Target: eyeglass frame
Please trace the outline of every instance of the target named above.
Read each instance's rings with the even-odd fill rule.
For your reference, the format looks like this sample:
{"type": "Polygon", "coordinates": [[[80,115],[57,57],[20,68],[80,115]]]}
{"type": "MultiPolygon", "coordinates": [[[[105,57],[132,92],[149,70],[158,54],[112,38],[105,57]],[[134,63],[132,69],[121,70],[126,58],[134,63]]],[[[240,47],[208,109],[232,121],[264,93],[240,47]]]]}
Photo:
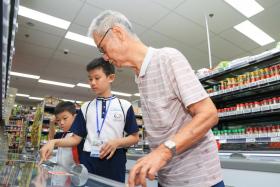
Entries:
{"type": "Polygon", "coordinates": [[[100,41],[97,46],[98,49],[101,54],[105,54],[105,52],[103,48],[101,46],[100,48],[102,41],[103,41],[110,30],[114,28],[111,27],[108,29],[107,30],[100,41]]]}

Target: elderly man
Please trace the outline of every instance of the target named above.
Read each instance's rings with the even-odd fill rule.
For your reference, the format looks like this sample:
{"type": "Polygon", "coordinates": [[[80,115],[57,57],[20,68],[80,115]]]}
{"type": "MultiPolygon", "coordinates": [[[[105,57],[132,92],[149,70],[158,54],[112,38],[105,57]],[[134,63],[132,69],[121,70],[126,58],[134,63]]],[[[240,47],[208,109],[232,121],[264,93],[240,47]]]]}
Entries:
{"type": "Polygon", "coordinates": [[[118,67],[127,67],[132,69],[136,75],[136,79],[139,89],[144,122],[148,135],[148,141],[152,151],[141,159],[139,159],[130,172],[128,182],[130,187],[138,185],[146,186],[146,178],[153,180],[158,173],[159,186],[166,187],[186,187],[190,186],[195,187],[224,187],[221,174],[221,170],[217,147],[215,141],[211,128],[218,123],[217,110],[195,75],[188,61],[178,50],[171,48],[165,48],[157,49],[149,47],[142,43],[133,30],[130,22],[123,14],[114,11],[106,10],[93,20],[89,29],[89,34],[94,40],[104,59],[118,67]]]}

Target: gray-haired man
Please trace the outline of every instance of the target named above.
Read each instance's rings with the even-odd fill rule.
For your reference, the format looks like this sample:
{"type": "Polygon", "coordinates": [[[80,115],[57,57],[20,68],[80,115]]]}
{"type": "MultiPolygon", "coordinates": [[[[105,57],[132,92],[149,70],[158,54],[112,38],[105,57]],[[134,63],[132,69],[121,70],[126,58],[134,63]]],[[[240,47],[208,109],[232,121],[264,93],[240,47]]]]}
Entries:
{"type": "Polygon", "coordinates": [[[217,110],[198,80],[186,58],[177,50],[172,48],[165,48],[157,49],[149,47],[142,43],[133,31],[131,24],[127,18],[122,14],[118,12],[108,10],[103,12],[93,20],[89,30],[89,34],[94,40],[104,59],[118,67],[129,67],[135,72],[139,89],[144,122],[148,135],[149,144],[152,150],[149,154],[138,160],[134,167],[131,169],[128,181],[131,187],[138,185],[146,186],[146,178],[153,180],[158,172],[159,185],[166,187],[194,186],[201,187],[207,187],[211,186],[220,187],[224,186],[221,175],[221,170],[216,143],[211,128],[218,123],[217,110]]]}

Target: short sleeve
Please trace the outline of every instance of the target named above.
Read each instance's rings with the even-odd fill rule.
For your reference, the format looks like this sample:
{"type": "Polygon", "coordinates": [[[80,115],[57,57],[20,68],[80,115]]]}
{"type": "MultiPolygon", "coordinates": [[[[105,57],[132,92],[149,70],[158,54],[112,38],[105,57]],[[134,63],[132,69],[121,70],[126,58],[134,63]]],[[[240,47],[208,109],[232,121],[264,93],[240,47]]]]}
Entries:
{"type": "Polygon", "coordinates": [[[166,61],[166,70],[172,84],[174,91],[179,99],[183,102],[185,107],[204,99],[208,97],[208,95],[195,74],[191,66],[188,61],[183,55],[182,53],[175,49],[172,49],[170,52],[168,61],[166,61]]]}
{"type": "Polygon", "coordinates": [[[87,135],[86,122],[84,118],[83,114],[81,110],[79,110],[72,125],[70,129],[70,133],[71,132],[83,138],[85,138],[87,135]]]}
{"type": "Polygon", "coordinates": [[[136,122],[136,120],[134,112],[132,107],[131,105],[127,111],[126,118],[126,120],[124,130],[128,135],[131,134],[135,133],[139,131],[139,128],[136,122]]]}

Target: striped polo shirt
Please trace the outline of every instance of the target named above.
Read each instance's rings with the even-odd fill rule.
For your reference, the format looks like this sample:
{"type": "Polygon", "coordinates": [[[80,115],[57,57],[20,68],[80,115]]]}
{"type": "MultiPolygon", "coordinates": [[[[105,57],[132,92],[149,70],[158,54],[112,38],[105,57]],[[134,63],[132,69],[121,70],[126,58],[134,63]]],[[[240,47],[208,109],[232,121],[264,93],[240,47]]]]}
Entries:
{"type": "MultiPolygon", "coordinates": [[[[136,79],[141,97],[141,107],[143,114],[143,119],[148,136],[147,137],[151,149],[154,149],[179,131],[182,126],[193,119],[186,109],[190,105],[208,97],[208,95],[200,83],[187,60],[178,50],[171,48],[165,48],[159,49],[149,48],[142,65],[139,75],[136,79]]],[[[214,185],[222,180],[221,173],[221,168],[215,139],[211,129],[200,141],[182,153],[173,157],[171,161],[159,171],[158,176],[160,184],[165,187],[208,187],[214,185]]]]}

